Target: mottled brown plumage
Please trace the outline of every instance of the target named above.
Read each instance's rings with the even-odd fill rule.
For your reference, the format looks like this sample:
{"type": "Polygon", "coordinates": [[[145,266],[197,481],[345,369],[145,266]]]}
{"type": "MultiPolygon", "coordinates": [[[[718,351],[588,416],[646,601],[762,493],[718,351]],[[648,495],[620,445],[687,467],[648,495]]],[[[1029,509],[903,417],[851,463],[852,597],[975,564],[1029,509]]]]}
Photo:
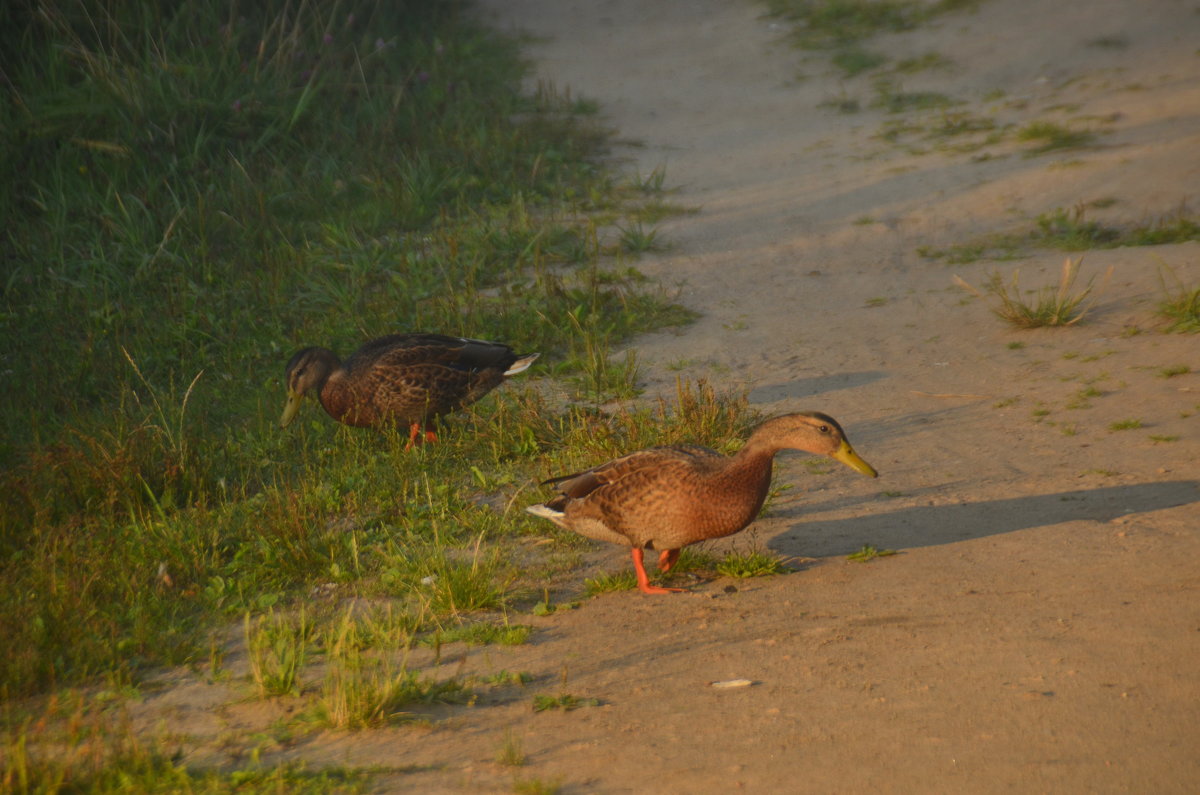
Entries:
{"type": "Polygon", "coordinates": [[[330,416],[347,426],[372,427],[390,423],[410,425],[410,445],[424,427],[426,439],[433,439],[433,432],[426,427],[433,419],[471,404],[499,385],[506,377],[524,371],[540,354],[516,354],[509,346],[498,343],[433,334],[413,333],[391,335],[368,341],[342,363],[334,352],[322,347],[308,347],[294,354],[286,367],[288,398],[281,420],[281,428],[289,424],[298,411],[301,399],[312,392],[330,416]]]}
{"type": "Polygon", "coordinates": [[[680,548],[699,541],[731,535],[744,529],[755,519],[769,490],[774,455],[781,450],[792,449],[827,455],[872,478],[877,472],[855,453],[835,419],[815,411],[779,416],[758,426],[738,454],[727,458],[707,448],[696,446],[657,447],[636,452],[582,472],[545,481],[559,484],[560,494],[544,504],[531,506],[526,510],[589,538],[630,546],[641,591],[658,594],[672,590],[650,586],[642,561],[644,549],[661,550],[658,567],[665,572],[676,561],[680,548]]]}

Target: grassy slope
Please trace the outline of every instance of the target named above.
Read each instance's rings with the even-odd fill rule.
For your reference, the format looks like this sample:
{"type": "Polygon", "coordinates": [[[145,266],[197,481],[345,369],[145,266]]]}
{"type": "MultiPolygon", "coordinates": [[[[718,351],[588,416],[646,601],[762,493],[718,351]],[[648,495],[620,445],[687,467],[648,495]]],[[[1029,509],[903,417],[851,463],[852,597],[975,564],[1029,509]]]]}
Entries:
{"type": "MultiPolygon", "coordinates": [[[[494,607],[525,577],[502,555],[503,539],[534,529],[508,496],[546,471],[670,436],[670,427],[644,434],[636,417],[613,429],[583,407],[549,408],[525,376],[453,423],[444,444],[405,456],[396,437],[339,428],[309,405],[293,434],[277,432],[283,361],[300,344],[321,343],[346,353],[368,336],[422,328],[495,339],[545,354],[537,370],[554,373],[593,401],[628,393],[637,368],[606,363],[609,342],[688,316],[630,269],[612,268],[616,222],[662,212],[658,181],[623,185],[598,160],[605,138],[582,103],[518,90],[522,67],[513,42],[476,27],[455,3],[246,4],[146,2],[104,5],[64,0],[6,5],[0,54],[8,82],[3,106],[0,205],[8,222],[2,245],[3,412],[0,506],[0,676],[12,696],[106,675],[122,681],[144,666],[192,660],[206,647],[205,629],[331,582],[342,594],[382,593],[408,600],[427,571],[463,568],[457,549],[484,538],[487,566],[468,567],[494,607]],[[475,494],[503,495],[499,512],[475,494]]],[[[462,594],[448,594],[431,616],[461,614],[462,594]]]]}

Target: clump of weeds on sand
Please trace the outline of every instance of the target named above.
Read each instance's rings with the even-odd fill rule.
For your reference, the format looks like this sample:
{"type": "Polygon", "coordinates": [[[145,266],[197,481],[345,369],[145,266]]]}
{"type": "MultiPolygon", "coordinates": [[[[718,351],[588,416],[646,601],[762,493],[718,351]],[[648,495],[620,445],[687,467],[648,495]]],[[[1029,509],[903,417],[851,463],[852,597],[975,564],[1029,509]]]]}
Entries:
{"type": "Polygon", "coordinates": [[[718,573],[724,576],[736,578],[745,578],[771,576],[789,572],[782,559],[771,553],[760,550],[739,551],[733,549],[717,562],[715,568],[718,573]]]}
{"type": "Polygon", "coordinates": [[[1200,332],[1200,286],[1187,286],[1172,272],[1164,268],[1160,273],[1163,296],[1159,303],[1158,314],[1169,322],[1167,332],[1194,333],[1200,332]],[[1166,273],[1170,272],[1174,286],[1168,286],[1166,273]]]}
{"type": "MultiPolygon", "coordinates": [[[[1061,270],[1057,287],[1043,287],[1033,292],[1032,299],[1023,295],[1019,283],[1019,271],[1014,271],[1009,284],[997,273],[993,273],[986,289],[999,303],[993,310],[998,317],[1019,328],[1060,327],[1074,325],[1083,319],[1094,304],[1093,281],[1089,281],[1086,287],[1077,291],[1075,285],[1082,259],[1072,260],[1067,258],[1061,270]]],[[[980,297],[985,295],[955,275],[954,283],[980,297]]],[[[1111,267],[1106,275],[1105,280],[1111,275],[1111,267]]]]}

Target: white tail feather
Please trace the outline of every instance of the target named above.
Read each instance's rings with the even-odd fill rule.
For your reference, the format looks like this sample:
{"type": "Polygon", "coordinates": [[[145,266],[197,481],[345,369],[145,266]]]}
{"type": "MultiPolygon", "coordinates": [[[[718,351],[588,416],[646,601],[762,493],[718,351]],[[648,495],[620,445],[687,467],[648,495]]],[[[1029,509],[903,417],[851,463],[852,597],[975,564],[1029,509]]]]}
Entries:
{"type": "Polygon", "coordinates": [[[540,355],[540,353],[533,353],[524,356],[516,360],[512,366],[503,374],[506,376],[511,376],[522,372],[532,365],[532,364],[540,355]]]}

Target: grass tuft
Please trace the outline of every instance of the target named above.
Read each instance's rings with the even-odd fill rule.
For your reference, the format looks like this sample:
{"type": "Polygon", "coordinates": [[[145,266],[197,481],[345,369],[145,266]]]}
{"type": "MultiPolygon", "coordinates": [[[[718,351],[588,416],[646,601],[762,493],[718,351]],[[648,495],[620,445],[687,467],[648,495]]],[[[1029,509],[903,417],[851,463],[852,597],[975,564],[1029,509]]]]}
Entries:
{"type": "Polygon", "coordinates": [[[1017,130],[1016,138],[1020,141],[1036,144],[1026,152],[1027,156],[1034,156],[1057,150],[1081,148],[1093,144],[1097,136],[1091,131],[1074,129],[1053,122],[1035,121],[1017,130]]]}
{"type": "MultiPolygon", "coordinates": [[[[1019,283],[1019,271],[1014,271],[1010,285],[1006,284],[999,273],[993,273],[987,288],[988,293],[998,299],[999,305],[993,310],[996,315],[1018,328],[1058,327],[1074,325],[1082,320],[1091,308],[1095,299],[1088,300],[1093,290],[1092,280],[1083,290],[1075,291],[1075,285],[1081,259],[1074,260],[1068,259],[1064,262],[1057,287],[1045,287],[1036,291],[1032,299],[1026,299],[1022,294],[1019,283]]],[[[977,295],[982,294],[956,275],[955,283],[977,295]]],[[[1112,274],[1110,269],[1104,280],[1112,274]]]]}
{"type": "Polygon", "coordinates": [[[761,550],[753,550],[746,552],[732,550],[716,563],[715,568],[717,572],[723,576],[737,578],[745,578],[769,576],[790,572],[778,556],[761,550]]]}
{"type": "Polygon", "coordinates": [[[1200,332],[1200,286],[1188,287],[1172,273],[1172,278],[1175,283],[1173,287],[1168,286],[1164,272],[1160,270],[1160,280],[1162,287],[1163,297],[1158,306],[1158,314],[1170,322],[1166,328],[1167,332],[1192,333],[1200,332]]]}

